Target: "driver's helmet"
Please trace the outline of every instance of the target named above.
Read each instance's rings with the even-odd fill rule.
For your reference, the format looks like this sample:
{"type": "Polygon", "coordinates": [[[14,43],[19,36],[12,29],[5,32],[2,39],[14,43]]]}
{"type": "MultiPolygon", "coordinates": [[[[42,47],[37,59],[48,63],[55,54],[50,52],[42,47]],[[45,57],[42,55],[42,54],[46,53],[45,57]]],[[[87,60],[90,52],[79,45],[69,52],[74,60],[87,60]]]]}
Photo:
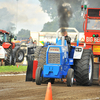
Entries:
{"type": "Polygon", "coordinates": [[[61,29],[61,35],[63,36],[67,36],[67,32],[66,29],[61,29]]]}

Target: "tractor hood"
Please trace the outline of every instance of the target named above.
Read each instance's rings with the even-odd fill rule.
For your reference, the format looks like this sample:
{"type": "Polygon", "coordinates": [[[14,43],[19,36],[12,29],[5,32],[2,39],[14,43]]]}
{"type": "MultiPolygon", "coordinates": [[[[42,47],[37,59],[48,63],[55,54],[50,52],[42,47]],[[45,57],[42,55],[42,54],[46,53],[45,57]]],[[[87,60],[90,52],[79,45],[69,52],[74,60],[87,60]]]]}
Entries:
{"type": "Polygon", "coordinates": [[[2,45],[2,47],[6,49],[10,47],[12,45],[9,43],[4,42],[2,45]]]}
{"type": "Polygon", "coordinates": [[[64,59],[67,58],[68,58],[68,48],[66,46],[56,45],[49,45],[47,50],[46,57],[46,64],[55,64],[62,65],[64,63],[64,59]]]}

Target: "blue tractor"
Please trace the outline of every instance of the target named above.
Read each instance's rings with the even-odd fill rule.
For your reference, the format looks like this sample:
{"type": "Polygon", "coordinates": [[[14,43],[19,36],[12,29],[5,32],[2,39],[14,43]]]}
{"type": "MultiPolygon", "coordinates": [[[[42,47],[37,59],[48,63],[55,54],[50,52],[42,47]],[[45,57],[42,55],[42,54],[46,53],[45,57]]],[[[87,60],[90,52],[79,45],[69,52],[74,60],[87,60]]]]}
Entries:
{"type": "Polygon", "coordinates": [[[67,86],[71,86],[73,85],[74,77],[76,80],[77,84],[84,85],[90,85],[92,84],[93,70],[92,72],[93,68],[93,61],[92,63],[93,59],[92,50],[88,50],[86,49],[84,50],[85,45],[84,47],[80,47],[79,44],[79,32],[74,28],[70,28],[62,27],[64,28],[60,28],[57,32],[56,45],[49,45],[46,52],[46,63],[43,67],[43,68],[40,66],[39,65],[36,71],[36,73],[35,80],[37,85],[41,85],[43,79],[45,78],[49,78],[52,84],[53,84],[55,79],[57,78],[60,79],[67,78],[67,86]],[[78,33],[77,36],[77,46],[71,46],[69,51],[69,47],[66,41],[64,36],[62,36],[59,40],[59,37],[58,37],[61,30],[62,29],[73,29],[78,33]],[[82,62],[83,61],[84,63],[83,66],[79,65],[78,62],[82,62]],[[84,62],[85,60],[87,62],[84,62]]]}

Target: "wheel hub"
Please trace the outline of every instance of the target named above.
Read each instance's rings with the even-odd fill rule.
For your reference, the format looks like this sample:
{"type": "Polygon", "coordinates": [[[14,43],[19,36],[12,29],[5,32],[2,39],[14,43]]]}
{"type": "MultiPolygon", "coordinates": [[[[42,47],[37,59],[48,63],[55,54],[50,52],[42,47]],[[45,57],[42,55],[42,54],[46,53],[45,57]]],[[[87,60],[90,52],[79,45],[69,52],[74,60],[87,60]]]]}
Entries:
{"type": "Polygon", "coordinates": [[[90,57],[89,66],[89,80],[91,80],[92,72],[92,61],[90,57]]]}

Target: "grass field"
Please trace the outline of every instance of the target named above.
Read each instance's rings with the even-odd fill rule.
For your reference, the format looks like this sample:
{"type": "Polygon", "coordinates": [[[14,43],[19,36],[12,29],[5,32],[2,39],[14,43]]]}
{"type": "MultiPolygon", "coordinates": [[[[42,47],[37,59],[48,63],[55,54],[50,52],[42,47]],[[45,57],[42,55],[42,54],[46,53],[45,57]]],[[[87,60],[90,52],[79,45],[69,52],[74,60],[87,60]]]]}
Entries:
{"type": "Polygon", "coordinates": [[[0,73],[8,73],[6,72],[10,73],[11,71],[11,73],[16,72],[25,72],[27,70],[27,66],[15,66],[11,65],[13,66],[0,66],[0,73]]]}

